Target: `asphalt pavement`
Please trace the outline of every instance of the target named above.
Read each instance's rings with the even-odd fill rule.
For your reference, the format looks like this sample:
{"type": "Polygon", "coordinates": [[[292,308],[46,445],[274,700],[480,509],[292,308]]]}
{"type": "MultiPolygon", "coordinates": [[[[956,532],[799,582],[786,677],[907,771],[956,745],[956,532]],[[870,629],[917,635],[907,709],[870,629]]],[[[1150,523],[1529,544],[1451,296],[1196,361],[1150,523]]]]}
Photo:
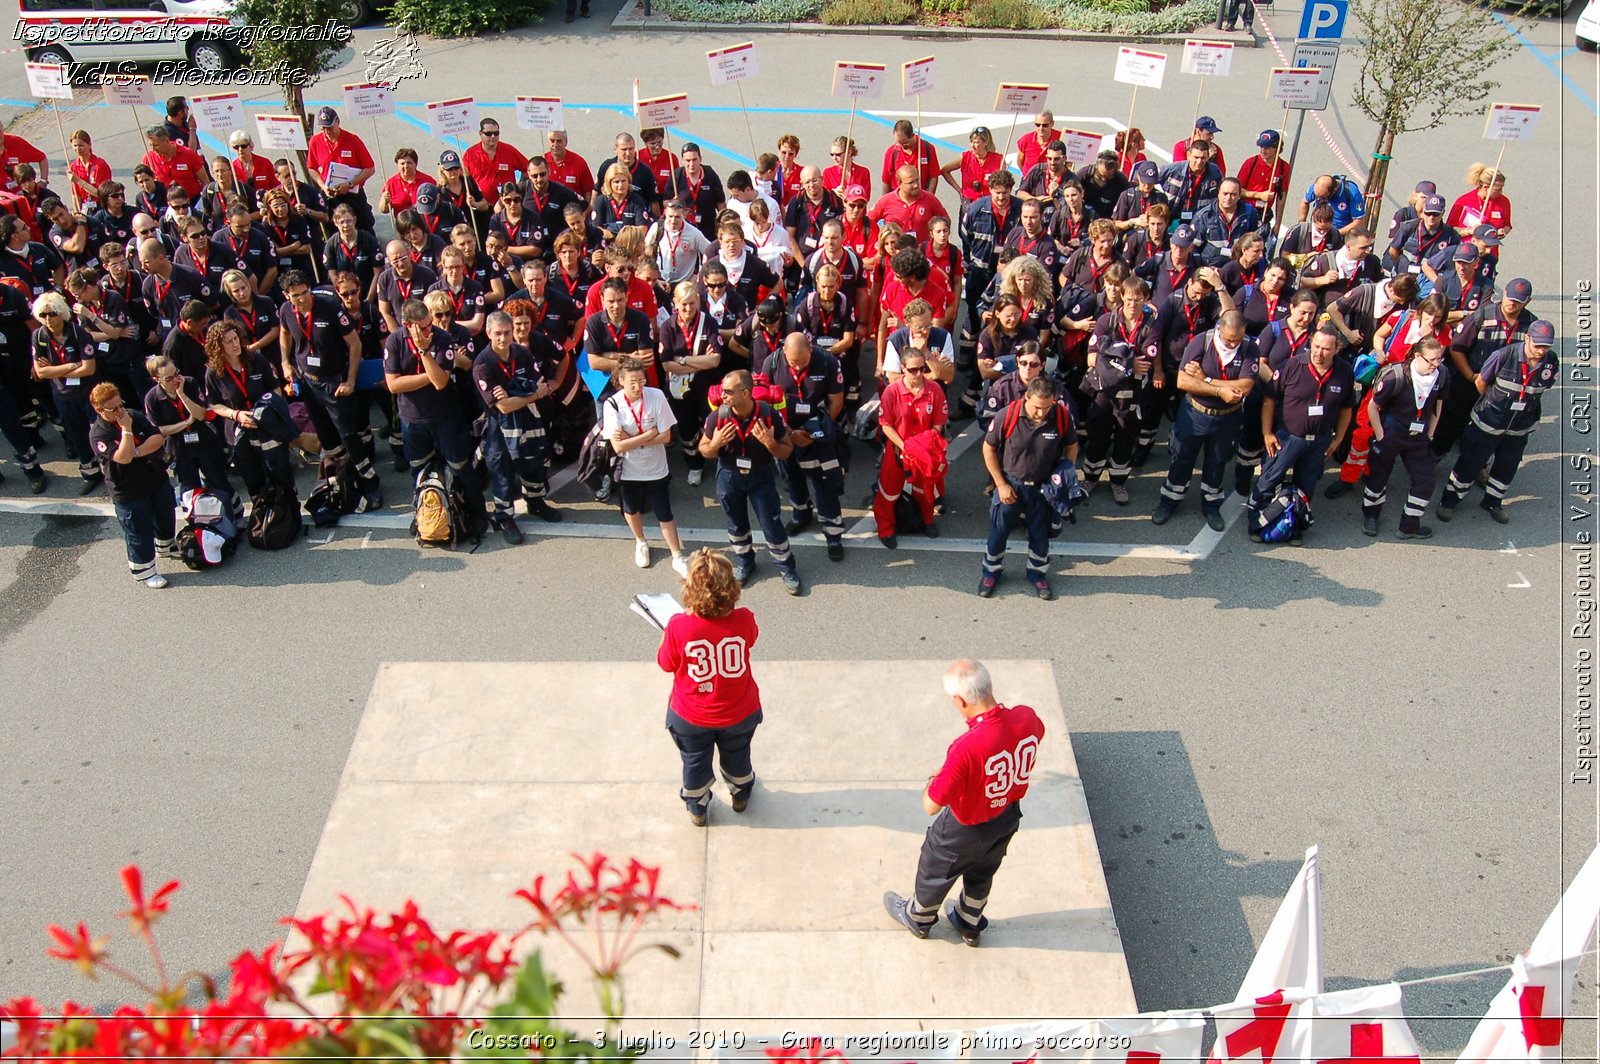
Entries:
{"type": "MultiPolygon", "coordinates": [[[[828,686],[836,659],[1046,658],[1053,661],[1140,1009],[1190,1008],[1229,1000],[1307,845],[1321,844],[1329,987],[1480,969],[1524,949],[1597,837],[1595,786],[1572,783],[1575,535],[1596,525],[1572,455],[1595,447],[1564,410],[1594,386],[1572,377],[1550,400],[1500,527],[1470,503],[1427,544],[1361,537],[1355,497],[1316,504],[1317,525],[1302,548],[1253,546],[1236,525],[1193,562],[1134,556],[1057,556],[1056,603],[1026,595],[1018,550],[996,600],[976,599],[977,557],[957,550],[882,551],[862,544],[837,565],[810,545],[797,551],[808,594],[790,600],[765,561],[746,599],[761,621],[763,659],[815,661],[814,683],[828,686]]],[[[380,661],[639,661],[655,649],[651,631],[625,609],[630,594],[674,587],[670,569],[635,570],[626,541],[531,534],[525,547],[422,553],[402,529],[348,527],[279,555],[243,551],[226,567],[153,593],[129,581],[114,522],[0,512],[0,735],[7,857],[0,865],[0,993],[110,1006],[119,994],[43,957],[46,922],[113,928],[123,863],[185,882],[162,932],[170,968],[218,971],[239,949],[269,942],[296,903],[380,661]]],[[[403,144],[436,153],[420,103],[472,93],[525,150],[509,104],[519,94],[564,96],[574,148],[597,164],[625,117],[635,75],[647,96],[687,90],[696,112],[686,130],[724,173],[752,152],[735,89],[709,87],[703,52],[736,41],[693,34],[612,35],[600,7],[590,23],[547,25],[483,40],[423,43],[426,77],[401,83],[401,116],[347,123],[383,158],[403,144]]],[[[924,124],[960,146],[968,123],[990,124],[998,80],[1052,82],[1051,104],[1062,124],[1107,130],[1128,119],[1130,89],[1109,79],[1116,45],[761,35],[762,75],[744,86],[760,151],[793,130],[809,162],[849,123],[849,103],[827,94],[833,59],[898,62],[937,53],[937,86],[923,98],[924,124]]],[[[1497,71],[1498,98],[1545,107],[1536,138],[1505,153],[1516,223],[1503,270],[1534,281],[1534,311],[1557,322],[1567,365],[1577,364],[1581,284],[1597,280],[1597,68],[1558,20],[1537,21],[1497,71]]],[[[1231,77],[1208,79],[1203,99],[1232,161],[1244,159],[1256,132],[1284,119],[1263,101],[1267,68],[1280,64],[1270,45],[1237,55],[1231,77]]],[[[1464,118],[1398,142],[1391,190],[1431,177],[1453,196],[1469,163],[1495,160],[1479,119],[1464,118]]],[[[1480,977],[1410,988],[1405,1004],[1428,1054],[1456,1050],[1501,980],[1480,977]]],[[[1153,505],[1160,448],[1125,515],[1098,497],[1068,541],[1187,545],[1201,528],[1192,505],[1163,530],[1140,520],[1153,505]]],[[[1163,148],[1188,133],[1198,87],[1172,57],[1164,89],[1141,91],[1133,119],[1163,148]]],[[[62,122],[88,128],[121,177],[135,154],[131,115],[82,95],[62,122]]],[[[1346,56],[1325,121],[1344,158],[1359,164],[1374,132],[1349,102],[1357,63],[1346,56]]],[[[0,70],[0,110],[57,156],[50,112],[27,109],[19,56],[0,70]]],[[[865,162],[876,169],[894,117],[917,109],[891,90],[853,120],[865,162]]],[[[365,72],[360,52],[392,31],[361,30],[343,65],[306,93],[320,103],[365,72]]],[[[1314,121],[1307,121],[1297,173],[1346,169],[1314,121]]],[[[982,503],[969,469],[952,501],[959,537],[980,536],[982,503]]],[[[716,530],[714,501],[679,489],[683,525],[716,530]]],[[[604,707],[549,703],[530,693],[529,714],[589,714],[605,728],[604,707]]],[[[1594,1056],[1593,1021],[1569,1026],[1569,1059],[1594,1056]]],[[[569,521],[621,523],[568,489],[569,521]]],[[[1594,960],[1582,972],[1574,1013],[1594,1016],[1594,960]]],[[[1270,18],[1280,38],[1292,35],[1299,11],[1280,7],[1270,18]]],[[[0,501],[29,500],[9,463],[0,501]]],[[[529,874],[561,864],[554,853],[527,855],[529,874]]],[[[859,506],[871,477],[858,467],[849,501],[859,506]]],[[[276,110],[274,89],[243,94],[276,110]]]]}

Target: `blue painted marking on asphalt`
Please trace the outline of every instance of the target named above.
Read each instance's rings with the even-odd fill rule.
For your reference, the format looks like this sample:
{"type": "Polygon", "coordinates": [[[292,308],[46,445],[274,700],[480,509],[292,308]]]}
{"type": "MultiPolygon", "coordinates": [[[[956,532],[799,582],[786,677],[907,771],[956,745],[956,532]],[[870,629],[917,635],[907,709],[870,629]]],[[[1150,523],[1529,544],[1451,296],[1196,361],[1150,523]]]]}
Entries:
{"type": "Polygon", "coordinates": [[[1520,31],[1498,12],[1491,14],[1502,27],[1557,78],[1569,92],[1593,113],[1600,116],[1600,105],[1562,71],[1555,61],[1554,57],[1543,53],[1520,31]]]}
{"type": "MultiPolygon", "coordinates": [[[[967,149],[950,141],[937,137],[924,135],[923,139],[940,146],[959,155],[967,149]]],[[[858,116],[892,129],[897,120],[858,110],[858,116]]]]}
{"type": "Polygon", "coordinates": [[[683,142],[693,141],[702,148],[710,151],[743,167],[753,171],[756,165],[756,161],[729,148],[716,143],[685,129],[679,136],[679,148],[683,142]]]}
{"type": "Polygon", "coordinates": [[[1553,61],[1558,61],[1578,53],[1581,50],[1576,47],[1568,47],[1557,53],[1550,56],[1553,61]]]}

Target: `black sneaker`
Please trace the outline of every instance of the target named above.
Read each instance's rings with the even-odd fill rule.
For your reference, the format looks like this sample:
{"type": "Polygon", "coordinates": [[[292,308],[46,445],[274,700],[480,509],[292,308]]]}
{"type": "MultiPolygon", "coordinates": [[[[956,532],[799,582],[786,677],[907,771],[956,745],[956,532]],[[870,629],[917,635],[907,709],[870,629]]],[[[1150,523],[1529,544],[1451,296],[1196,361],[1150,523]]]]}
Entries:
{"type": "Polygon", "coordinates": [[[739,796],[731,798],[731,808],[736,813],[744,813],[748,808],[752,792],[746,792],[743,796],[739,796]]]}
{"type": "Polygon", "coordinates": [[[563,514],[549,503],[546,498],[526,499],[529,515],[550,523],[556,523],[563,520],[563,514]]]}
{"type": "Polygon", "coordinates": [[[839,562],[844,559],[844,548],[841,542],[830,542],[827,546],[827,555],[830,561],[839,562]]]}
{"type": "Polygon", "coordinates": [[[1330,500],[1337,499],[1349,493],[1355,487],[1354,483],[1345,481],[1341,479],[1333,482],[1326,490],[1324,494],[1325,498],[1330,500]]]}
{"type": "Polygon", "coordinates": [[[1161,502],[1151,516],[1151,523],[1158,526],[1163,525],[1168,522],[1175,512],[1175,507],[1166,502],[1161,502]]]}
{"type": "Polygon", "coordinates": [[[95,477],[84,479],[80,485],[78,494],[81,496],[87,496],[97,491],[103,485],[103,476],[97,474],[95,477]]]}
{"type": "Polygon", "coordinates": [[[931,539],[935,539],[939,537],[940,533],[935,524],[929,524],[924,527],[923,532],[924,536],[931,539]]]}
{"type": "Polygon", "coordinates": [[[521,545],[524,541],[524,536],[514,519],[510,517],[505,517],[499,523],[499,532],[508,545],[521,545]]]}
{"type": "Polygon", "coordinates": [[[1500,502],[1491,503],[1487,498],[1480,505],[1496,523],[1504,525],[1509,523],[1509,518],[1500,502]]]}
{"type": "Polygon", "coordinates": [[[1371,516],[1363,518],[1362,527],[1363,534],[1369,537],[1376,537],[1379,533],[1379,525],[1378,518],[1371,516]]]}
{"type": "Polygon", "coordinates": [[[979,922],[975,925],[969,923],[960,915],[959,910],[955,901],[947,901],[945,908],[945,916],[960,934],[963,942],[969,947],[975,948],[979,946],[982,933],[987,927],[989,922],[986,916],[980,916],[979,922]]]}
{"type": "Polygon", "coordinates": [[[927,939],[933,924],[919,924],[909,917],[907,900],[891,890],[883,894],[883,905],[893,920],[903,926],[919,939],[927,939]]]}
{"type": "Polygon", "coordinates": [[[1453,518],[1455,510],[1455,504],[1441,500],[1436,512],[1438,519],[1447,523],[1453,518]]]}
{"type": "Polygon", "coordinates": [[[1226,526],[1223,518],[1219,511],[1207,511],[1204,516],[1206,523],[1211,530],[1219,532],[1224,531],[1226,526]]]}
{"type": "Polygon", "coordinates": [[[30,493],[37,495],[44,493],[47,485],[47,477],[42,471],[34,475],[28,475],[29,489],[30,493]]]}
{"type": "Polygon", "coordinates": [[[790,535],[796,535],[811,525],[814,519],[814,512],[810,510],[798,511],[785,526],[786,532],[790,535]]]}
{"type": "Polygon", "coordinates": [[[897,536],[893,534],[886,536],[879,536],[880,540],[884,547],[888,549],[896,549],[898,545],[897,536]]]}
{"type": "Polygon", "coordinates": [[[1431,538],[1433,530],[1430,526],[1419,526],[1413,529],[1400,528],[1397,532],[1398,537],[1402,539],[1424,539],[1431,538]]]}

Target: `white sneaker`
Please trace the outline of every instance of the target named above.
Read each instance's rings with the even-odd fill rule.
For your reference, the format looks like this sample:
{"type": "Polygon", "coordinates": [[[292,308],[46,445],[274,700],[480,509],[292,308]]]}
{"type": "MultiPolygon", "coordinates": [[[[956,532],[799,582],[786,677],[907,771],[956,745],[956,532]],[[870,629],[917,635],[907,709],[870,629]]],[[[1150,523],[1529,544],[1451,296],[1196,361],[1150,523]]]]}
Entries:
{"type": "Polygon", "coordinates": [[[689,560],[686,554],[679,553],[673,556],[671,564],[673,569],[682,578],[687,579],[689,575],[689,560]]]}
{"type": "Polygon", "coordinates": [[[169,581],[162,574],[157,573],[147,578],[143,582],[146,587],[153,589],[163,589],[169,586],[169,581]]]}
{"type": "Polygon", "coordinates": [[[703,475],[703,470],[699,469],[690,469],[687,475],[687,482],[689,486],[698,486],[702,483],[703,475]]]}
{"type": "Polygon", "coordinates": [[[643,540],[636,540],[634,555],[636,565],[640,568],[649,568],[651,564],[651,550],[647,541],[643,540]]]}

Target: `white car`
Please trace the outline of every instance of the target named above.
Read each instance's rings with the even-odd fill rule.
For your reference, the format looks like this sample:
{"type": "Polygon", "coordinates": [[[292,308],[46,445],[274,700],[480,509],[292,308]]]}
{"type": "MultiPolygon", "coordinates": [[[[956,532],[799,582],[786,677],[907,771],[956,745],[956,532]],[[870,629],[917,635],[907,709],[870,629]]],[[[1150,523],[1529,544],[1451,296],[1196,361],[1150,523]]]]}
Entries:
{"type": "Polygon", "coordinates": [[[1576,20],[1574,32],[1574,44],[1581,50],[1593,52],[1600,48],[1600,0],[1588,0],[1576,20]]]}
{"type": "Polygon", "coordinates": [[[225,71],[239,65],[239,51],[228,38],[230,0],[19,0],[18,31],[30,61],[54,64],[140,63],[184,60],[205,71],[225,71]]]}

